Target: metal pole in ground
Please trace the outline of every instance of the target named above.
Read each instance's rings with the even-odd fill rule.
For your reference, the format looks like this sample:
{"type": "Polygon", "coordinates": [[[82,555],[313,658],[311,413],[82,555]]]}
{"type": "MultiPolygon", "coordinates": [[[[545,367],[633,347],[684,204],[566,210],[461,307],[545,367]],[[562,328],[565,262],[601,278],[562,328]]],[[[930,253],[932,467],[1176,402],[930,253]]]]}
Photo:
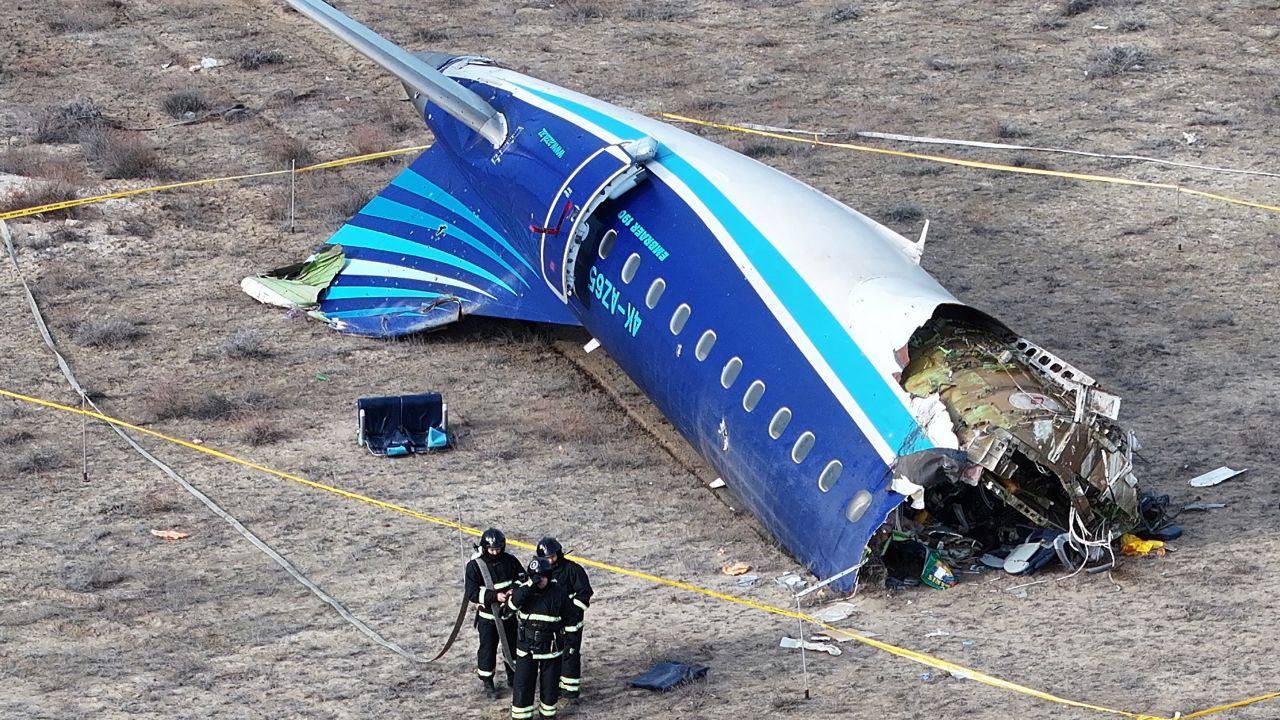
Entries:
{"type": "MultiPolygon", "coordinates": [[[[810,688],[809,677],[807,673],[807,663],[805,643],[806,643],[805,634],[804,621],[797,616],[798,630],[798,638],[800,643],[802,672],[804,680],[804,697],[806,700],[810,699],[810,688]]],[[[794,596],[797,615],[801,614],[800,596],[797,592],[794,596]]]]}
{"type": "Polygon", "coordinates": [[[296,159],[291,159],[290,178],[290,233],[295,232],[295,209],[296,187],[296,159]]]}

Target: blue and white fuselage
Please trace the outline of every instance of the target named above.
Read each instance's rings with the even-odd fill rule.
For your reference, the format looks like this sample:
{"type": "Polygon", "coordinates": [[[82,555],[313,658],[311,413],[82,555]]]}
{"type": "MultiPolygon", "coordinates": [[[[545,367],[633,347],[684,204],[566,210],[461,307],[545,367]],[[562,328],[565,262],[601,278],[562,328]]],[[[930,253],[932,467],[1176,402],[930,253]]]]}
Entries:
{"type": "MultiPolygon", "coordinates": [[[[471,314],[580,325],[588,330],[784,547],[821,578],[834,576],[860,563],[870,537],[907,495],[922,510],[925,486],[940,488],[931,515],[996,532],[1010,525],[991,502],[1002,501],[1018,519],[1064,531],[1081,546],[1110,536],[1137,513],[1130,435],[1114,423],[1120,400],[1100,391],[1091,378],[958,301],[918,266],[920,247],[784,173],[675,127],[475,58],[408,54],[317,0],[289,1],[403,79],[437,141],[329,239],[346,258],[340,272],[320,295],[318,314],[344,331],[380,337],[442,326],[471,314]],[[981,518],[961,507],[977,497],[981,518]]],[[[258,298],[274,301],[272,289],[250,277],[244,287],[258,298]]],[[[846,574],[835,587],[851,588],[856,575],[846,574]]]]}

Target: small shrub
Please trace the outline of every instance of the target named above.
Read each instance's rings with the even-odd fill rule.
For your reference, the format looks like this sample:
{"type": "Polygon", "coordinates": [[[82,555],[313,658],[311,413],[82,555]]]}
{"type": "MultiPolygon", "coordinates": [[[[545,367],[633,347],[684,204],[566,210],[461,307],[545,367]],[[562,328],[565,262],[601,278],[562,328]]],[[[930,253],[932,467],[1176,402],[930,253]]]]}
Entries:
{"type": "Polygon", "coordinates": [[[883,214],[886,220],[905,223],[918,221],[924,217],[924,211],[917,205],[909,203],[897,203],[886,208],[883,214]]]}
{"type": "Polygon", "coordinates": [[[104,568],[83,569],[83,568],[72,571],[66,582],[67,589],[77,592],[89,592],[107,589],[123,582],[130,577],[114,569],[104,568]]]}
{"type": "Polygon", "coordinates": [[[39,447],[26,450],[14,456],[9,464],[12,472],[19,475],[47,472],[64,466],[64,460],[57,452],[48,448],[39,447]]]}
{"type": "Polygon", "coordinates": [[[106,348],[117,347],[133,342],[144,335],[145,331],[132,321],[117,319],[107,319],[103,320],[88,320],[78,324],[73,332],[74,339],[80,344],[85,346],[106,348]]]}
{"type": "Polygon", "coordinates": [[[236,416],[240,408],[236,402],[218,393],[209,393],[192,401],[185,409],[185,414],[197,419],[209,421],[225,419],[236,416]]]}
{"type": "Polygon", "coordinates": [[[254,447],[272,444],[288,438],[290,434],[280,425],[271,419],[262,417],[248,417],[240,422],[240,436],[243,441],[254,447]]]}
{"type": "Polygon", "coordinates": [[[1031,134],[1026,129],[1012,121],[1006,120],[999,120],[996,126],[996,133],[997,137],[1007,139],[1023,138],[1031,134]]]}
{"type": "Polygon", "coordinates": [[[950,61],[939,55],[931,55],[925,59],[925,64],[926,68],[936,71],[944,71],[953,69],[954,65],[950,61]]]}
{"type": "MultiPolygon", "coordinates": [[[[356,153],[361,155],[379,152],[391,149],[392,141],[391,134],[382,126],[370,124],[361,124],[351,130],[349,137],[352,148],[356,153]]],[[[381,160],[378,164],[384,164],[397,158],[392,157],[381,160]]]]}
{"type": "Polygon", "coordinates": [[[412,33],[413,39],[419,42],[426,43],[439,43],[448,40],[448,34],[444,31],[433,28],[417,28],[412,33]]]}
{"type": "Polygon", "coordinates": [[[850,3],[842,3],[837,5],[827,12],[822,17],[822,21],[829,24],[834,24],[858,20],[862,18],[862,13],[857,5],[850,3]]]}
{"type": "Polygon", "coordinates": [[[37,288],[42,294],[55,295],[61,292],[76,290],[88,287],[92,284],[93,276],[77,264],[59,263],[51,263],[44,268],[37,281],[37,288]]]}
{"type": "Polygon", "coordinates": [[[77,97],[62,105],[47,107],[37,121],[37,128],[34,140],[38,143],[57,143],[78,142],[84,133],[114,126],[114,123],[106,118],[101,109],[91,98],[77,97]]]}
{"type": "MultiPolygon", "coordinates": [[[[78,197],[78,190],[73,184],[60,181],[46,181],[18,189],[5,196],[0,198],[0,212],[10,212],[74,200],[78,197]]],[[[77,213],[78,208],[71,208],[49,213],[49,216],[74,217],[77,213]]]]}
{"type": "Polygon", "coordinates": [[[137,134],[111,130],[101,130],[83,135],[82,147],[86,157],[102,174],[105,179],[134,179],[152,177],[160,177],[164,175],[164,167],[155,149],[137,134]]]}
{"type": "Polygon", "coordinates": [[[650,1],[639,0],[626,3],[622,13],[624,19],[632,21],[653,22],[668,22],[688,18],[693,14],[685,3],[662,0],[650,1]]]}
{"type": "Polygon", "coordinates": [[[0,432],[0,447],[8,447],[13,445],[22,444],[35,438],[31,433],[24,430],[11,430],[9,431],[0,432]]]}
{"type": "Polygon", "coordinates": [[[30,177],[37,177],[43,174],[48,156],[36,148],[19,146],[6,148],[0,154],[0,173],[30,177]]]}
{"type": "Polygon", "coordinates": [[[1148,24],[1143,18],[1131,14],[1118,17],[1115,24],[1116,31],[1123,33],[1132,33],[1142,31],[1148,29],[1148,24]]]}
{"type": "Polygon", "coordinates": [[[280,51],[256,48],[240,52],[234,58],[239,67],[246,70],[255,70],[267,66],[279,65],[284,63],[285,57],[280,51]]]}
{"type": "Polygon", "coordinates": [[[1110,4],[1114,0],[1063,0],[1061,7],[1061,14],[1068,17],[1079,15],[1094,9],[1104,7],[1110,4]]]}
{"type": "Polygon", "coordinates": [[[374,192],[368,188],[362,186],[348,185],[339,192],[335,192],[330,202],[323,210],[323,217],[328,223],[333,224],[344,222],[356,214],[374,198],[374,192]]]}
{"type": "Polygon", "coordinates": [[[288,136],[282,136],[270,147],[270,155],[273,161],[280,165],[287,167],[294,163],[300,167],[312,163],[315,158],[312,152],[304,141],[288,136]]]}
{"type": "Polygon", "coordinates": [[[46,25],[53,33],[67,33],[90,32],[102,30],[110,25],[110,20],[101,16],[81,12],[73,14],[69,14],[46,20],[46,25]]]}
{"type": "Polygon", "coordinates": [[[601,7],[591,3],[576,2],[572,0],[565,0],[556,7],[556,14],[562,20],[581,25],[593,20],[601,20],[605,18],[605,12],[601,7]]]}
{"type": "Polygon", "coordinates": [[[1123,73],[1147,69],[1153,61],[1153,55],[1143,50],[1128,46],[1114,46],[1091,54],[1086,69],[1086,76],[1092,78],[1114,77],[1123,73]]]}
{"type": "Polygon", "coordinates": [[[789,144],[777,142],[755,142],[745,145],[741,152],[745,156],[758,159],[760,158],[778,156],[790,154],[792,150],[789,144]]]}
{"type": "Polygon", "coordinates": [[[1037,30],[1044,31],[1059,29],[1066,26],[1068,22],[1061,12],[1050,11],[1048,12],[1039,12],[1034,15],[1032,19],[1032,27],[1037,30]]]}
{"type": "Polygon", "coordinates": [[[165,112],[175,119],[185,119],[188,115],[198,116],[209,110],[210,106],[207,100],[199,91],[192,89],[186,89],[171,93],[165,96],[162,103],[165,112]]]}
{"type": "Polygon", "coordinates": [[[219,354],[226,358],[237,359],[261,359],[270,357],[272,353],[265,345],[265,338],[255,330],[246,328],[236,331],[233,335],[222,342],[218,349],[219,354]]]}

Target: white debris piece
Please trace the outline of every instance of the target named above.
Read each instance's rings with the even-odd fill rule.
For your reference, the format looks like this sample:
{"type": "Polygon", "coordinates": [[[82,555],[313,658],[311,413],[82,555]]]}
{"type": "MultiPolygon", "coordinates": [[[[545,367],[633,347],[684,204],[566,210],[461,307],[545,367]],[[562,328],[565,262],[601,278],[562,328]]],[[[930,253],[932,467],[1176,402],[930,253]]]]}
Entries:
{"type": "Polygon", "coordinates": [[[819,642],[805,642],[789,637],[785,636],[781,638],[780,647],[784,648],[793,649],[803,647],[808,650],[827,653],[833,656],[840,656],[842,653],[841,649],[835,645],[819,642]]]}
{"type": "Polygon", "coordinates": [[[1189,484],[1194,487],[1207,487],[1215,485],[1247,472],[1247,469],[1237,470],[1224,466],[1190,479],[1189,484]]]}
{"type": "Polygon", "coordinates": [[[717,478],[710,483],[709,483],[708,487],[712,489],[717,489],[725,487],[726,485],[725,481],[721,478],[717,478]]]}
{"type": "Polygon", "coordinates": [[[847,602],[838,602],[811,614],[816,619],[827,624],[838,622],[847,618],[858,610],[857,606],[847,602]]]}

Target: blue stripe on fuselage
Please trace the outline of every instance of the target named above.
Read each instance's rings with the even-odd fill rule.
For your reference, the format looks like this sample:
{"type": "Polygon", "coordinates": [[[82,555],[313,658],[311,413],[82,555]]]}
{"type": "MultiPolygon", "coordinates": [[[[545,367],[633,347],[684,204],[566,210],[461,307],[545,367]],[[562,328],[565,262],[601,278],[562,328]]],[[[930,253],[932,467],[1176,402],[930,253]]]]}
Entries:
{"type": "MultiPolygon", "coordinates": [[[[808,284],[769,241],[717,187],[692,165],[674,153],[660,151],[657,160],[687,186],[722,224],[822,356],[889,446],[901,455],[934,447],[928,438],[917,430],[917,423],[859,347],[808,284]]],[[[644,136],[643,132],[617,119],[573,101],[521,85],[522,89],[578,115],[622,139],[637,139],[644,136]]]]}

